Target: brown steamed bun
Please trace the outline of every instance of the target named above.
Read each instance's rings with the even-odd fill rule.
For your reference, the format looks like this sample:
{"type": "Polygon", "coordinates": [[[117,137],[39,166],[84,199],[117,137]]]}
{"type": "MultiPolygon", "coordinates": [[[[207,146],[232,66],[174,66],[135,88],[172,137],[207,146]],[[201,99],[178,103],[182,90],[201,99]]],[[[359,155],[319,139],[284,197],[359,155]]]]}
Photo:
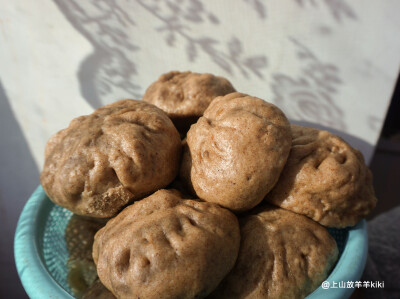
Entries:
{"type": "Polygon", "coordinates": [[[338,249],[335,241],[326,228],[306,217],[283,209],[264,204],[258,207],[248,215],[240,219],[240,225],[241,241],[239,255],[235,266],[209,298],[266,298],[304,298],[321,284],[328,276],[338,257],[338,249]]]}
{"type": "Polygon", "coordinates": [[[177,175],[180,161],[181,145],[179,134],[169,118],[163,111],[153,105],[141,101],[131,100],[122,100],[112,104],[101,107],[89,115],[79,117],[71,121],[69,127],[60,131],[50,138],[46,146],[44,167],[41,176],[41,183],[45,191],[53,202],[72,211],[76,214],[102,218],[112,217],[123,207],[130,202],[141,198],[169,184],[177,175]]]}
{"type": "Polygon", "coordinates": [[[155,105],[167,113],[183,137],[186,134],[191,124],[195,123],[199,117],[203,114],[205,110],[213,99],[218,96],[222,96],[235,91],[231,83],[225,78],[206,73],[202,74],[190,72],[183,72],[174,71],[161,75],[158,80],[152,83],[148,88],[143,96],[143,100],[155,105]]]}
{"type": "Polygon", "coordinates": [[[118,298],[203,298],[211,292],[234,266],[238,254],[240,239],[238,221],[235,215],[216,204],[182,199],[177,191],[160,190],[150,196],[126,208],[114,218],[109,221],[95,236],[93,248],[93,256],[101,282],[118,298]]]}
{"type": "Polygon", "coordinates": [[[290,150],[291,142],[291,132],[289,123],[282,111],[277,107],[258,98],[239,93],[232,93],[223,97],[216,98],[210,105],[196,124],[192,125],[187,134],[187,145],[184,149],[180,174],[181,179],[186,182],[188,188],[194,190],[198,197],[206,201],[216,203],[233,211],[240,212],[250,209],[259,204],[275,184],[284,166],[290,150]]]}
{"type": "Polygon", "coordinates": [[[278,206],[309,217],[323,225],[330,227],[341,228],[354,225],[369,214],[375,206],[377,201],[372,184],[372,174],[365,164],[361,152],[353,148],[340,138],[326,131],[292,125],[292,133],[293,137],[291,151],[286,165],[276,186],[266,197],[266,201],[278,206]]]}

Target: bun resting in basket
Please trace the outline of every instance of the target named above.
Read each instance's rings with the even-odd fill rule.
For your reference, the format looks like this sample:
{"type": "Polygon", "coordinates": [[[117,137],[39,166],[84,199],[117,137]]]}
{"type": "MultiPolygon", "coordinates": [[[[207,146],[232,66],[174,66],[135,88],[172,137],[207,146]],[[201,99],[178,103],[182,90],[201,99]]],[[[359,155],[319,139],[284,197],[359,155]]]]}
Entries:
{"type": "Polygon", "coordinates": [[[158,80],[151,84],[146,91],[143,97],[144,101],[151,103],[155,105],[167,113],[183,137],[186,134],[191,124],[195,123],[204,112],[213,99],[218,96],[222,96],[236,91],[231,83],[225,78],[206,73],[202,74],[190,72],[183,72],[173,71],[168,73],[161,75],[158,80]]]}
{"type": "Polygon", "coordinates": [[[284,114],[279,108],[258,98],[239,93],[232,93],[225,96],[215,98],[203,115],[188,131],[180,172],[181,179],[194,190],[198,197],[206,201],[217,203],[236,212],[248,210],[259,204],[276,183],[288,157],[291,144],[291,132],[289,123],[284,114]]]}
{"type": "Polygon", "coordinates": [[[251,211],[245,216],[240,219],[241,244],[237,262],[231,271],[209,298],[304,298],[321,284],[333,267],[338,257],[338,248],[334,239],[325,228],[307,217],[270,205],[265,204],[251,211]]]}
{"type": "Polygon", "coordinates": [[[46,146],[44,167],[41,176],[41,183],[46,193],[53,202],[80,215],[105,218],[114,216],[120,209],[133,200],[137,200],[155,191],[168,185],[176,176],[179,168],[181,145],[179,134],[168,116],[160,109],[148,103],[129,99],[120,101],[101,107],[89,115],[79,117],[71,121],[70,126],[51,137],[46,146]]]}
{"type": "Polygon", "coordinates": [[[372,174],[365,164],[361,152],[353,148],[340,138],[326,131],[292,125],[292,133],[293,137],[291,151],[286,165],[276,186],[266,197],[266,201],[278,206],[309,217],[325,226],[340,228],[354,225],[369,214],[375,206],[377,201],[372,184],[372,174]]]}
{"type": "Polygon", "coordinates": [[[103,284],[119,298],[203,298],[211,292],[234,266],[238,253],[240,240],[238,220],[231,212],[212,203],[182,199],[177,191],[161,190],[148,197],[136,202],[125,209],[107,223],[105,227],[96,233],[93,248],[93,257],[97,267],[98,275],[103,284]]]}

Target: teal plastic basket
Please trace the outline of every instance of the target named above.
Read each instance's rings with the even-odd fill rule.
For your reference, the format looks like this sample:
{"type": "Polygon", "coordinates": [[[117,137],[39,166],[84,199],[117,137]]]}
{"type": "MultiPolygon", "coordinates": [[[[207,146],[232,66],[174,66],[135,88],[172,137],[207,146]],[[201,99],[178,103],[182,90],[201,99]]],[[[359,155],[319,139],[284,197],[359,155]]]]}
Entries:
{"type": "MultiPolygon", "coordinates": [[[[67,266],[68,254],[65,241],[65,229],[72,213],[67,210],[52,203],[40,185],[32,195],[25,206],[18,222],[14,243],[15,257],[18,274],[27,293],[31,299],[56,298],[74,298],[72,292],[67,283],[67,266]]],[[[346,229],[330,229],[329,231],[338,244],[340,257],[335,267],[327,279],[332,287],[337,282],[337,288],[324,289],[320,287],[306,298],[312,299],[322,298],[327,299],[349,298],[354,289],[350,288],[339,288],[339,282],[358,281],[361,277],[366,261],[368,244],[367,243],[367,233],[365,219],[354,227],[346,229]]]]}

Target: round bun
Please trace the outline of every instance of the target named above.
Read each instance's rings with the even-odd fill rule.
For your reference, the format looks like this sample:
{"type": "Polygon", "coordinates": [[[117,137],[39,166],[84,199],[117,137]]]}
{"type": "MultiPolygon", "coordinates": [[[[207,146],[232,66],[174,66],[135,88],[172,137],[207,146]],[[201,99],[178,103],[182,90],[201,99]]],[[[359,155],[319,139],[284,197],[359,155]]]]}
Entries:
{"type": "Polygon", "coordinates": [[[181,143],[179,134],[166,114],[158,108],[142,101],[130,100],[123,100],[99,108],[91,114],[74,119],[66,129],[62,130],[50,138],[46,146],[44,167],[41,176],[41,183],[47,194],[53,202],[68,209],[77,214],[103,218],[112,217],[124,206],[133,200],[139,199],[167,185],[174,179],[178,172],[181,148],[181,143]]]}
{"type": "Polygon", "coordinates": [[[186,133],[191,124],[195,123],[204,112],[213,99],[218,96],[222,96],[235,91],[231,83],[225,78],[212,75],[207,73],[203,74],[188,72],[180,72],[174,71],[161,75],[159,79],[150,85],[143,96],[143,100],[155,105],[167,113],[183,136],[186,133]]]}
{"type": "Polygon", "coordinates": [[[210,297],[212,298],[304,298],[322,283],[333,267],[338,257],[338,249],[335,241],[326,228],[306,217],[275,207],[265,205],[257,208],[253,214],[240,219],[241,244],[238,258],[235,266],[232,270],[210,297]]]}
{"type": "Polygon", "coordinates": [[[236,216],[215,204],[182,199],[177,191],[161,190],[148,197],[126,208],[96,234],[93,249],[93,257],[96,264],[99,277],[103,284],[119,298],[202,298],[209,294],[221,281],[234,266],[238,254],[240,239],[238,222],[236,216]]]}
{"type": "Polygon", "coordinates": [[[289,123],[282,111],[275,106],[260,99],[239,93],[232,93],[223,97],[218,97],[212,102],[198,122],[192,126],[187,135],[187,147],[184,151],[180,174],[181,178],[194,190],[198,197],[206,201],[213,202],[237,212],[248,210],[257,205],[274,186],[284,166],[290,150],[291,142],[291,133],[289,123]]]}
{"type": "Polygon", "coordinates": [[[292,125],[292,132],[293,138],[291,152],[286,165],[276,186],[266,197],[267,201],[281,207],[309,217],[325,226],[339,228],[356,225],[360,220],[368,215],[375,206],[377,201],[372,185],[372,175],[365,163],[361,153],[349,145],[339,137],[328,132],[296,125],[292,125]]]}

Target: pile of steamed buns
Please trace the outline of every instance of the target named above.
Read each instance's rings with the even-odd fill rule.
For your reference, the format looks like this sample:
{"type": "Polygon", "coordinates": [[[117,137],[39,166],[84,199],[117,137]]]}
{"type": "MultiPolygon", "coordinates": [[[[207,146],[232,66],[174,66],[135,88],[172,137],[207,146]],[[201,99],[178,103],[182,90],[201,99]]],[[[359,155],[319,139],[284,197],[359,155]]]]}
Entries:
{"type": "Polygon", "coordinates": [[[69,127],[56,133],[47,143],[41,183],[51,201],[74,212],[66,231],[70,272],[69,281],[77,297],[96,298],[303,298],[316,289],[329,274],[338,259],[337,244],[325,227],[342,228],[355,225],[376,206],[371,175],[360,152],[329,132],[290,124],[280,108],[258,98],[236,92],[228,80],[209,74],[171,72],[163,75],[148,88],[142,100],[123,100],[101,107],[90,114],[72,120],[69,127]]]}

